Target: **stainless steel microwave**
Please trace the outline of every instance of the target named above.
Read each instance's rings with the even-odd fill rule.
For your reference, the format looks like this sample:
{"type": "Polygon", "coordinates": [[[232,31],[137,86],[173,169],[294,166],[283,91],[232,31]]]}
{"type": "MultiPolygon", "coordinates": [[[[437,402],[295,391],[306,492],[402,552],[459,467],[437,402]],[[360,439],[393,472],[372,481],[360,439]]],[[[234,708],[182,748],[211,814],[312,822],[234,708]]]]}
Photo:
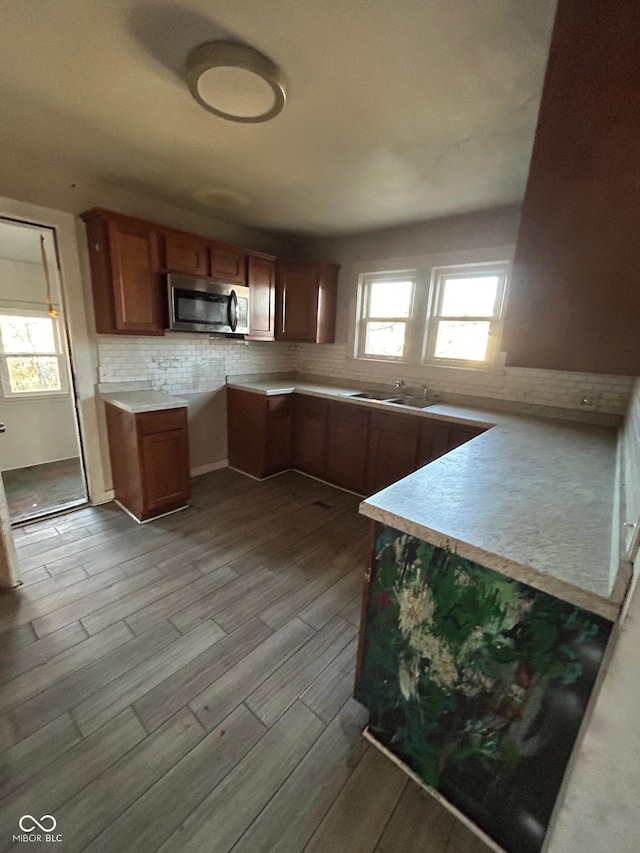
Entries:
{"type": "Polygon", "coordinates": [[[167,278],[169,313],[169,329],[173,330],[238,335],[249,334],[249,288],[208,279],[185,275],[169,274],[167,278]]]}

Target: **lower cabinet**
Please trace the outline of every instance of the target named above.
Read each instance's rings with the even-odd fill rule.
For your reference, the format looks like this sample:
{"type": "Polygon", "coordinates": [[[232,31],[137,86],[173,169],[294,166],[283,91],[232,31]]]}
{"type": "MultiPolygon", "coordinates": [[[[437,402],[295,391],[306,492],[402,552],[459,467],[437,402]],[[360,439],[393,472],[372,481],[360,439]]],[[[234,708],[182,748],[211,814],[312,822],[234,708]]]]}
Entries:
{"type": "Polygon", "coordinates": [[[422,467],[437,458],[447,453],[449,449],[449,432],[451,425],[446,422],[422,418],[420,426],[420,432],[416,462],[416,468],[422,467]]]}
{"type": "Polygon", "coordinates": [[[187,410],[183,408],[134,414],[111,404],[106,404],[106,413],[110,455],[115,499],[141,522],[186,506],[191,495],[187,410]]]}
{"type": "Polygon", "coordinates": [[[399,480],[415,470],[418,450],[420,431],[420,419],[415,417],[373,412],[371,416],[368,440],[365,490],[367,494],[372,494],[399,480]]]}
{"type": "Polygon", "coordinates": [[[328,402],[323,399],[298,394],[294,394],[293,448],[293,467],[305,473],[320,479],[326,479],[326,448],[328,408],[328,402]]]}
{"type": "Polygon", "coordinates": [[[258,478],[262,478],[290,468],[292,460],[292,446],[293,404],[292,395],[268,395],[236,389],[227,388],[228,454],[230,466],[258,478]]]}
{"type": "Polygon", "coordinates": [[[299,394],[266,395],[239,389],[227,388],[229,465],[259,479],[292,468],[358,494],[373,494],[482,433],[483,429],[397,412],[380,412],[368,407],[299,394]]]}
{"type": "Polygon", "coordinates": [[[452,450],[471,440],[486,431],[479,427],[470,427],[458,424],[450,424],[447,436],[447,444],[445,452],[452,450]]]}
{"type": "Polygon", "coordinates": [[[329,403],[328,415],[326,447],[326,478],[328,482],[360,494],[364,494],[368,430],[369,410],[346,403],[329,403]]]}

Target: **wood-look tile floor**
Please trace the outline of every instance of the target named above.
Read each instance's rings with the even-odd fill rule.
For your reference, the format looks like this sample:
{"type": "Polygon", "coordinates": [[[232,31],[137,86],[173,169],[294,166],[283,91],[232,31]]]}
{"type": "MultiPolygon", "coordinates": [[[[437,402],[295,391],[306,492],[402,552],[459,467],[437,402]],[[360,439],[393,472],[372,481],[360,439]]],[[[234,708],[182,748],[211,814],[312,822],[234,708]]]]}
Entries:
{"type": "Polygon", "coordinates": [[[357,513],[357,498],[291,472],[259,484],[228,469],[196,479],[192,508],[140,527],[114,505],[86,509],[15,531],[25,587],[0,597],[0,851],[20,845],[12,840],[22,816],[54,815],[62,844],[31,843],[30,849],[150,853],[312,851],[319,853],[482,853],[486,847],[362,738],[363,709],[351,698],[368,525],[357,513]]]}

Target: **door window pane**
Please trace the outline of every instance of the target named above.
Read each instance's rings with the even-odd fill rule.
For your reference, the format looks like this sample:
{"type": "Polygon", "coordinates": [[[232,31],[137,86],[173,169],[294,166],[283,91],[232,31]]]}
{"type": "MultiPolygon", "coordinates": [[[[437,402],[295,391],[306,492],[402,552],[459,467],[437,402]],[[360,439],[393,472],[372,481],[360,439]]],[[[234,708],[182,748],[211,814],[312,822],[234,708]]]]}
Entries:
{"type": "Polygon", "coordinates": [[[491,317],[494,313],[499,277],[494,275],[482,277],[478,276],[471,278],[452,278],[444,279],[441,316],[457,317],[470,316],[484,316],[491,317]]]}
{"type": "Polygon", "coordinates": [[[14,315],[1,315],[0,320],[0,330],[2,337],[3,349],[5,353],[56,353],[56,347],[53,323],[52,319],[48,317],[37,317],[14,315]]]}
{"type": "Polygon", "coordinates": [[[411,306],[413,287],[413,281],[389,281],[379,280],[370,282],[369,311],[369,317],[375,318],[394,317],[409,317],[411,306]]]}
{"type": "Polygon", "coordinates": [[[46,391],[61,391],[61,382],[58,357],[47,356],[17,357],[11,356],[6,358],[11,390],[14,393],[46,391]]]}
{"type": "Polygon", "coordinates": [[[436,358],[449,359],[456,359],[472,361],[482,361],[486,359],[490,325],[490,321],[439,321],[434,354],[436,358]]]}
{"type": "Polygon", "coordinates": [[[403,357],[406,328],[406,323],[402,322],[370,322],[366,323],[365,354],[399,358],[403,357]]]}

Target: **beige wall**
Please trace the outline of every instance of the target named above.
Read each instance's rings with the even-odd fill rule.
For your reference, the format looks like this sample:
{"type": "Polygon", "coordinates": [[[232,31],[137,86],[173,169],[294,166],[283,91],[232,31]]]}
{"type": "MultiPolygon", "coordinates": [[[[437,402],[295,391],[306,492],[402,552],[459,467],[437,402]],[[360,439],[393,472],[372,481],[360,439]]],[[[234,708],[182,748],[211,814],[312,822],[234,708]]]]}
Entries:
{"type": "Polygon", "coordinates": [[[8,470],[79,456],[79,447],[72,399],[68,396],[27,400],[0,400],[0,420],[6,425],[6,431],[0,438],[0,471],[8,470]]]}
{"type": "Polygon", "coordinates": [[[176,228],[242,245],[248,248],[284,255],[290,253],[290,241],[279,233],[251,228],[233,220],[233,214],[220,213],[218,219],[213,209],[210,216],[199,214],[149,194],[144,188],[123,185],[108,179],[98,180],[66,165],[54,162],[47,162],[4,147],[0,167],[3,195],[13,199],[76,215],[93,207],[102,207],[176,228]]]}
{"type": "Polygon", "coordinates": [[[336,340],[343,343],[347,339],[350,306],[357,279],[352,273],[351,266],[360,262],[425,255],[432,253],[445,253],[453,251],[479,249],[516,243],[520,209],[517,205],[495,210],[439,219],[402,226],[333,237],[325,237],[298,243],[297,252],[315,258],[325,258],[341,264],[339,283],[338,318],[336,340]]]}

